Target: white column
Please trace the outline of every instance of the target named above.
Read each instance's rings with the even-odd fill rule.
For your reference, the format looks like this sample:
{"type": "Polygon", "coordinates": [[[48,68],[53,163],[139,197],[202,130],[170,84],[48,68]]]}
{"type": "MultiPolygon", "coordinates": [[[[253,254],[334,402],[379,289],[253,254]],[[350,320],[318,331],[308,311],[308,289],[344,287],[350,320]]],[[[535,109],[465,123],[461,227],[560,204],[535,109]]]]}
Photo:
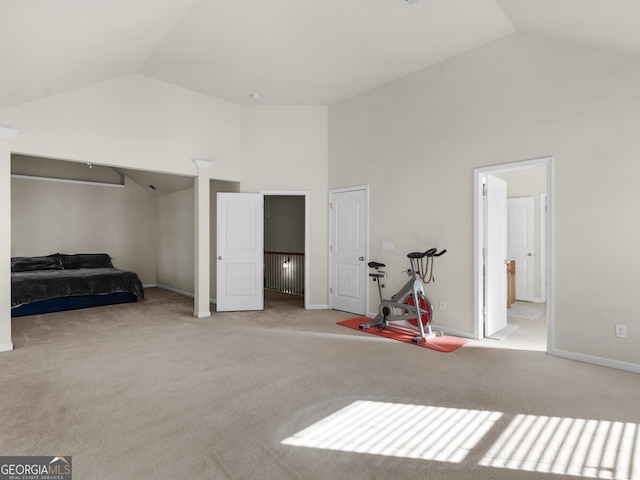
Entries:
{"type": "Polygon", "coordinates": [[[0,352],[9,351],[13,349],[11,333],[11,274],[10,269],[11,247],[11,149],[11,139],[18,135],[19,131],[0,127],[0,232],[6,232],[0,235],[0,352]]]}
{"type": "Polygon", "coordinates": [[[210,289],[210,179],[209,169],[213,167],[214,163],[206,160],[194,159],[198,169],[198,174],[194,182],[195,197],[194,201],[195,211],[195,228],[194,271],[195,275],[194,288],[194,317],[201,318],[211,316],[210,305],[211,294],[210,289]]]}

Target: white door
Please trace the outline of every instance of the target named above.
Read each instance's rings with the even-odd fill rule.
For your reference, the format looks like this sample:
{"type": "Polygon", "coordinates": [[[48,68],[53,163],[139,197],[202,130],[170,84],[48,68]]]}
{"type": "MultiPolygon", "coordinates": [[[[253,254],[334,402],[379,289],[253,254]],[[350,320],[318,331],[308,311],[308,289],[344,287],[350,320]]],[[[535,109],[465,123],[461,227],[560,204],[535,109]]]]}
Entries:
{"type": "Polygon", "coordinates": [[[484,218],[485,224],[485,290],[485,336],[490,336],[507,326],[507,183],[499,178],[487,175],[486,179],[485,212],[484,218]]]}
{"type": "Polygon", "coordinates": [[[345,191],[332,191],[330,195],[331,208],[330,213],[330,304],[331,308],[365,316],[367,308],[368,268],[367,264],[368,232],[368,192],[365,188],[345,191]]]}
{"type": "Polygon", "coordinates": [[[259,194],[233,193],[217,193],[217,283],[216,292],[217,300],[216,311],[263,310],[263,261],[264,257],[263,244],[263,196],[259,194]]]}
{"type": "Polygon", "coordinates": [[[534,239],[534,197],[528,197],[508,199],[508,259],[516,261],[516,300],[533,301],[535,294],[534,276],[535,272],[534,239]]]}

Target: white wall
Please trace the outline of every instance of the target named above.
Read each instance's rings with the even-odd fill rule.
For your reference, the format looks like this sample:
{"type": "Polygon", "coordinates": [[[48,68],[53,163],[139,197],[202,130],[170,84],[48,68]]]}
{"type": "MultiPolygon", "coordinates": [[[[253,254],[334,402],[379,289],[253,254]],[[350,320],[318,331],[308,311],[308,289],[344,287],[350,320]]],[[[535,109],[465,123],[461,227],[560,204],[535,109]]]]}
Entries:
{"type": "MultiPolygon", "coordinates": [[[[206,173],[217,178],[239,180],[241,155],[239,106],[138,75],[128,75],[119,78],[1,110],[0,126],[22,130],[22,135],[10,144],[13,153],[86,162],[161,172],[194,175],[198,173],[192,158],[212,160],[216,162],[215,168],[206,173]]],[[[10,291],[10,281],[9,276],[0,278],[0,291],[10,291]]],[[[2,316],[0,320],[3,328],[10,323],[10,318],[2,316]]],[[[208,252],[196,261],[209,262],[208,252]]]]}
{"type": "MultiPolygon", "coordinates": [[[[555,159],[555,253],[555,350],[640,365],[640,320],[635,303],[640,284],[637,270],[640,263],[640,227],[632,217],[640,202],[640,136],[637,129],[640,124],[640,60],[634,57],[521,34],[514,34],[331,107],[329,111],[329,188],[369,183],[371,198],[371,256],[389,264],[391,273],[406,268],[406,251],[434,246],[450,250],[436,262],[436,283],[426,288],[436,306],[441,298],[447,301],[447,311],[436,311],[435,323],[469,333],[473,332],[473,168],[553,155],[555,159]],[[619,339],[613,335],[615,323],[627,324],[629,339],[619,339]],[[396,250],[390,253],[380,251],[381,240],[395,240],[396,250]]],[[[404,279],[396,273],[386,283],[392,292],[404,279]]]]}
{"type": "MultiPolygon", "coordinates": [[[[243,181],[243,191],[256,191],[260,189],[310,190],[314,211],[311,266],[318,272],[312,275],[310,291],[312,305],[326,305],[326,228],[327,136],[327,109],[323,107],[250,107],[246,108],[138,75],[129,75],[118,78],[6,109],[0,110],[0,126],[19,129],[24,132],[8,146],[13,153],[102,164],[128,168],[194,176],[198,173],[192,158],[212,160],[216,165],[206,173],[213,179],[228,181],[243,181]],[[282,162],[288,174],[274,176],[274,163],[282,162]]],[[[0,278],[0,291],[10,294],[10,281],[8,276],[0,278]]],[[[0,319],[0,328],[10,328],[9,312],[0,319]]],[[[0,205],[0,209],[11,210],[8,196],[0,205]]],[[[9,182],[8,169],[1,181],[9,182]]],[[[6,251],[7,264],[11,253],[6,251]]],[[[209,256],[201,261],[210,262],[209,256]]]]}
{"type": "Polygon", "coordinates": [[[161,172],[197,175],[197,170],[192,158],[200,158],[216,161],[215,168],[211,170],[211,175],[223,179],[239,180],[241,156],[239,109],[237,105],[138,75],[128,75],[108,81],[5,109],[0,110],[0,125],[21,130],[23,134],[11,143],[13,152],[45,157],[72,160],[161,172]]]}
{"type": "Polygon", "coordinates": [[[194,204],[194,188],[188,189],[162,195],[157,198],[158,225],[157,250],[157,285],[168,287],[192,294],[194,293],[194,204]]]}
{"type": "Polygon", "coordinates": [[[311,308],[328,306],[328,200],[327,177],[327,107],[254,107],[242,108],[243,159],[241,188],[243,192],[257,192],[261,190],[289,190],[309,192],[311,229],[309,243],[310,280],[308,302],[311,308]]]}
{"type": "Polygon", "coordinates": [[[12,220],[11,237],[11,256],[26,256],[47,255],[53,253],[109,253],[116,268],[137,272],[143,283],[150,284],[156,283],[156,203],[153,195],[125,176],[125,186],[121,188],[14,178],[11,191],[12,220]]]}

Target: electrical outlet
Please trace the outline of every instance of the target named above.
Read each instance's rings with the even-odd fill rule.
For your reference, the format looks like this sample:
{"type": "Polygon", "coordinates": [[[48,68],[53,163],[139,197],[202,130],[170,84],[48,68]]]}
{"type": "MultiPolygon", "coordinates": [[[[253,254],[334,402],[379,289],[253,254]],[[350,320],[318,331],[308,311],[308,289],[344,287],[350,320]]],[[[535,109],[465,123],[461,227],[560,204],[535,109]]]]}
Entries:
{"type": "Polygon", "coordinates": [[[447,306],[447,304],[445,300],[440,300],[439,307],[440,310],[446,310],[447,306]]]}
{"type": "Polygon", "coordinates": [[[615,332],[616,336],[619,337],[626,338],[627,336],[627,328],[625,325],[617,324],[616,323],[615,329],[616,327],[615,332]]]}

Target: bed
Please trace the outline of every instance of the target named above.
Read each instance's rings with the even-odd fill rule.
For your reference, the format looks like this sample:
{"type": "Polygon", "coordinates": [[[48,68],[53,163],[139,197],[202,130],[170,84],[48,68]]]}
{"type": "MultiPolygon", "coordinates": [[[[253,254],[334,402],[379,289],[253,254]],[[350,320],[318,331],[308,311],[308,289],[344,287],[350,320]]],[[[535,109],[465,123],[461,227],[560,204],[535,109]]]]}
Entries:
{"type": "Polygon", "coordinates": [[[141,280],[135,272],[121,270],[114,268],[109,255],[102,253],[96,254],[57,254],[35,257],[12,257],[11,262],[11,277],[12,293],[11,316],[16,317],[122,303],[133,302],[144,299],[144,290],[141,280]]]}

